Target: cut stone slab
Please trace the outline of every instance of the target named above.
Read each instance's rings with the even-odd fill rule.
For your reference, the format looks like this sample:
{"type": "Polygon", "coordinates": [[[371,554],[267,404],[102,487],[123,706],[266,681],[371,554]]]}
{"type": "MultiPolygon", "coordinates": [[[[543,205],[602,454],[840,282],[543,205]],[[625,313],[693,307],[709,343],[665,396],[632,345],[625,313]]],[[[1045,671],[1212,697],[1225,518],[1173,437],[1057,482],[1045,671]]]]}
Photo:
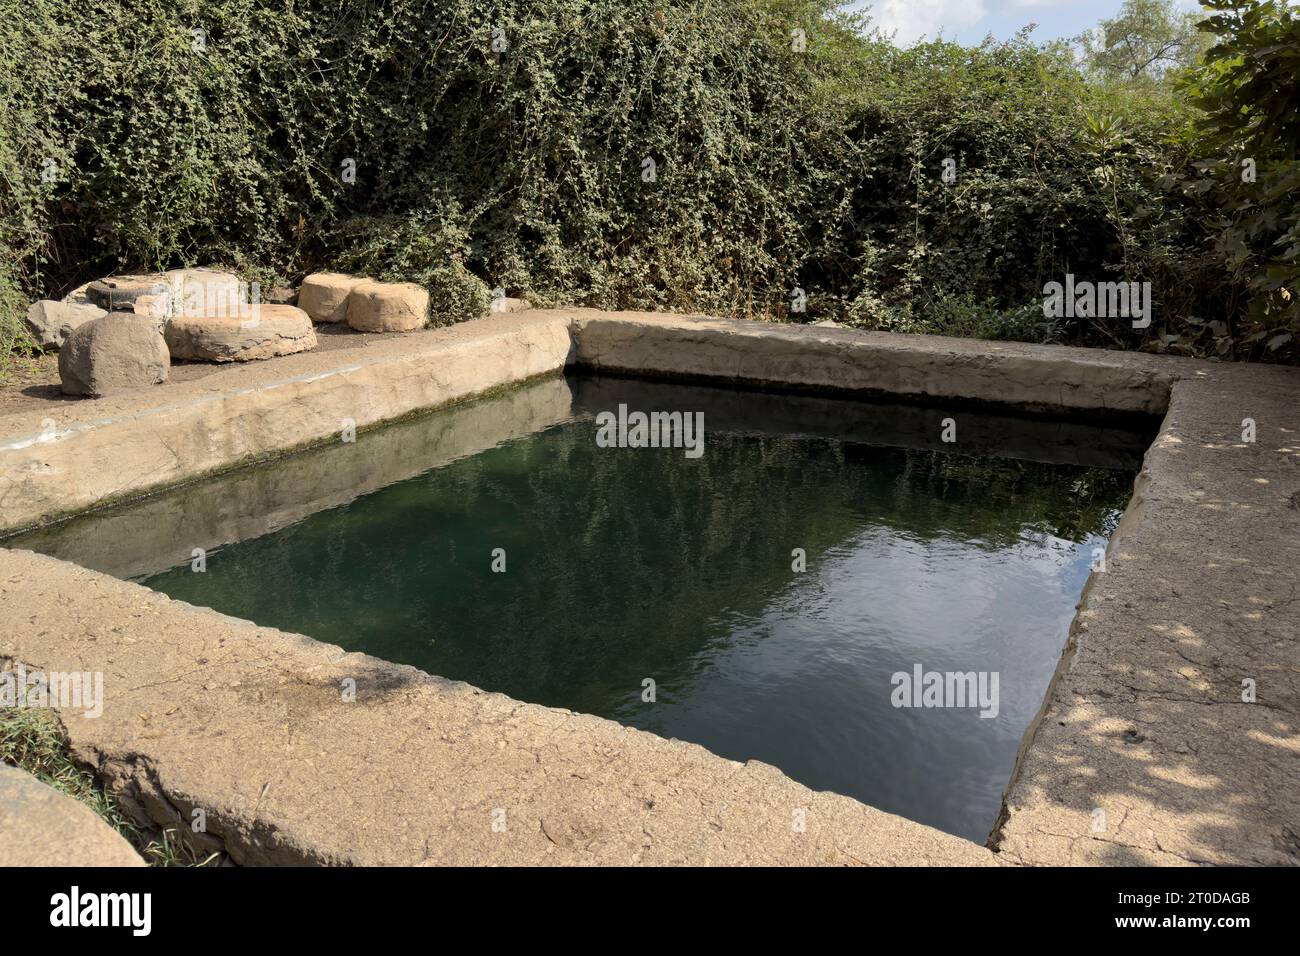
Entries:
{"type": "Polygon", "coordinates": [[[414,283],[384,283],[368,280],[354,286],[348,298],[347,319],[349,326],[359,331],[372,332],[407,332],[419,330],[426,325],[429,311],[429,295],[426,289],[414,283]]]}
{"type": "Polygon", "coordinates": [[[353,288],[365,280],[359,277],[333,273],[317,273],[304,278],[298,294],[298,304],[315,322],[330,323],[346,321],[349,296],[353,288]]]}
{"type": "Polygon", "coordinates": [[[170,314],[191,317],[229,315],[237,314],[249,301],[247,285],[232,273],[204,268],[188,268],[167,271],[165,277],[169,284],[170,300],[170,314]]]}
{"type": "Polygon", "coordinates": [[[532,306],[528,299],[505,297],[492,300],[490,309],[492,313],[497,314],[521,312],[530,310],[532,306]]]}
{"type": "Polygon", "coordinates": [[[109,312],[133,310],[137,300],[143,297],[169,296],[171,292],[171,282],[165,275],[125,275],[102,279],[88,284],[85,288],[85,293],[92,303],[109,312]]]}
{"type": "Polygon", "coordinates": [[[317,340],[311,320],[305,311],[292,306],[265,304],[250,308],[248,315],[175,316],[166,323],[164,337],[172,358],[221,362],[251,361],[310,350],[316,347],[317,340]]]}
{"type": "Polygon", "coordinates": [[[161,330],[172,309],[170,294],[165,293],[158,295],[151,295],[141,296],[135,300],[130,310],[133,314],[153,319],[158,330],[161,330]]]}
{"type": "Polygon", "coordinates": [[[106,311],[91,304],[73,304],[51,300],[40,300],[31,305],[26,314],[26,325],[38,346],[43,349],[59,349],[74,330],[87,321],[107,315],[106,311]]]}
{"type": "Polygon", "coordinates": [[[59,368],[62,392],[72,395],[99,396],[119,390],[153,385],[166,381],[170,360],[166,343],[154,319],[125,312],[113,312],[84,323],[71,333],[59,353],[59,368]]]}
{"type": "Polygon", "coordinates": [[[62,302],[67,304],[80,305],[94,305],[88,294],[88,288],[92,283],[86,282],[71,291],[63,297],[62,302]]]}
{"type": "Polygon", "coordinates": [[[1164,414],[1173,382],[1182,374],[1195,375],[1196,363],[1137,353],[858,330],[694,316],[558,308],[547,313],[572,315],[575,323],[575,364],[609,372],[717,378],[736,383],[767,385],[774,383],[838,392],[1002,402],[1053,413],[1070,409],[1164,414]]]}
{"type": "Polygon", "coordinates": [[[60,866],[83,867],[138,867],[146,864],[127,841],[87,806],[57,791],[21,769],[0,763],[0,835],[0,867],[35,867],[60,866]]]}

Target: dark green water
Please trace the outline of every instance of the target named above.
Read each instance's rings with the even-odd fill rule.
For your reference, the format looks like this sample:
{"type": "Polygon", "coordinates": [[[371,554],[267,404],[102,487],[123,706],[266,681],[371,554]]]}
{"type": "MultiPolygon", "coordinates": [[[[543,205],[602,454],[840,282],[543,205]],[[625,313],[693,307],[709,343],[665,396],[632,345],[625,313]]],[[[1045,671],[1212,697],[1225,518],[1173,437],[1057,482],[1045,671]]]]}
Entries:
{"type": "MultiPolygon", "coordinates": [[[[981,842],[994,823],[1022,734],[1043,699],[1093,558],[1126,503],[1145,434],[958,413],[958,444],[939,446],[938,411],[604,380],[580,383],[572,414],[538,432],[514,438],[209,554],[206,573],[191,572],[186,541],[161,573],[134,575],[148,586],[181,599],[531,701],[600,715],[663,735],[693,741],[729,758],[765,760],[812,788],[835,791],[981,842]],[[591,412],[621,402],[643,409],[705,410],[705,454],[692,461],[679,449],[597,448],[591,412]],[[924,670],[998,672],[998,716],[981,719],[976,709],[893,707],[891,674],[924,670]],[[999,442],[1048,461],[986,454],[999,442]],[[806,551],[807,571],[791,570],[795,547],[806,551]],[[493,572],[493,549],[505,549],[506,572],[493,572]],[[647,677],[656,684],[656,701],[642,700],[647,677]],[[959,455],[966,434],[982,454],[959,455]],[[919,447],[871,444],[881,438],[919,447]]],[[[166,506],[195,526],[217,505],[185,492],[166,506]]],[[[235,490],[218,496],[228,510],[257,497],[235,490]]],[[[384,447],[376,437],[363,435],[348,455],[384,447]]],[[[332,452],[317,453],[318,473],[329,474],[332,452]]],[[[391,447],[421,448],[397,434],[391,447]]]]}

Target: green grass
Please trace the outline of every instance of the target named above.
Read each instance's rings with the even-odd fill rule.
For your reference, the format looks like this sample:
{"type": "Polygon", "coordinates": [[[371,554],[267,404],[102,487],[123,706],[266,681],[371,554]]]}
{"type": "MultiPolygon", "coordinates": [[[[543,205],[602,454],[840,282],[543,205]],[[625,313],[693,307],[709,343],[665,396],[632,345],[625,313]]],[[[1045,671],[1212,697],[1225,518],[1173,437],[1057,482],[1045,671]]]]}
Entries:
{"type": "Polygon", "coordinates": [[[176,838],[176,829],[144,830],[135,824],[114,797],[99,786],[91,772],[77,764],[72,757],[65,731],[55,715],[49,711],[20,707],[0,707],[0,760],[28,772],[51,787],[89,807],[133,845],[150,866],[218,866],[224,859],[219,852],[202,857],[191,847],[176,838]]]}

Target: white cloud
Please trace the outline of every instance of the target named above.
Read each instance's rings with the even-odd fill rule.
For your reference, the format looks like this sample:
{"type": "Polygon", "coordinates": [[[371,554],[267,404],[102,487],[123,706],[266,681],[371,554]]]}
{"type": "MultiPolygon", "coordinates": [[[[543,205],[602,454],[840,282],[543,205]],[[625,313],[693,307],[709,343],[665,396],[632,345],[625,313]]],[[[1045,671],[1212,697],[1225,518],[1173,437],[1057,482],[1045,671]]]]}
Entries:
{"type": "MultiPolygon", "coordinates": [[[[1071,6],[1078,2],[1078,0],[1008,0],[1005,6],[1014,9],[1039,8],[1046,8],[1062,6],[1071,6]]],[[[1196,2],[1196,0],[1191,0],[1191,2],[1196,2]]]]}
{"type": "Polygon", "coordinates": [[[933,40],[942,30],[947,36],[958,30],[975,25],[986,16],[988,10],[982,0],[880,0],[871,7],[872,23],[887,33],[896,32],[895,41],[900,46],[912,44],[923,36],[933,40]]]}

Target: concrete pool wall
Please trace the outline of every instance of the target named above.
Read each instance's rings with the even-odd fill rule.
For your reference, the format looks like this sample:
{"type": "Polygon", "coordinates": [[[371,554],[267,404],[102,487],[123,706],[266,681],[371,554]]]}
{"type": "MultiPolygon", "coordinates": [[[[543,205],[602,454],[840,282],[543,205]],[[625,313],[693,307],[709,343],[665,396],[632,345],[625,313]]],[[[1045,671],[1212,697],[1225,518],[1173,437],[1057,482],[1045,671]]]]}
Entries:
{"type": "MultiPolygon", "coordinates": [[[[350,349],[294,355],[110,399],[76,402],[0,417],[0,530],[26,528],[342,436],[351,424],[362,433],[338,486],[304,493],[304,500],[364,493],[366,428],[576,365],[598,370],[929,400],[1005,403],[1041,412],[1165,414],[1106,564],[1089,582],[1056,680],[1028,734],[989,849],[832,794],[814,793],[760,763],[739,764],[597,718],[524,703],[191,606],[53,557],[0,549],[0,666],[105,672],[108,700],[98,720],[61,711],[74,750],[127,802],[159,824],[185,823],[197,807],[208,816],[206,841],[241,862],[426,863],[1294,863],[1300,860],[1300,599],[1300,371],[1134,354],[774,325],[696,317],[551,310],[499,317],[350,349]],[[341,702],[339,685],[354,679],[357,701],[341,702]],[[1258,430],[1254,443],[1241,440],[1248,417],[1258,430]],[[1253,682],[1254,702],[1243,701],[1243,681],[1253,682]]],[[[185,529],[218,540],[232,528],[185,529]]]]}

